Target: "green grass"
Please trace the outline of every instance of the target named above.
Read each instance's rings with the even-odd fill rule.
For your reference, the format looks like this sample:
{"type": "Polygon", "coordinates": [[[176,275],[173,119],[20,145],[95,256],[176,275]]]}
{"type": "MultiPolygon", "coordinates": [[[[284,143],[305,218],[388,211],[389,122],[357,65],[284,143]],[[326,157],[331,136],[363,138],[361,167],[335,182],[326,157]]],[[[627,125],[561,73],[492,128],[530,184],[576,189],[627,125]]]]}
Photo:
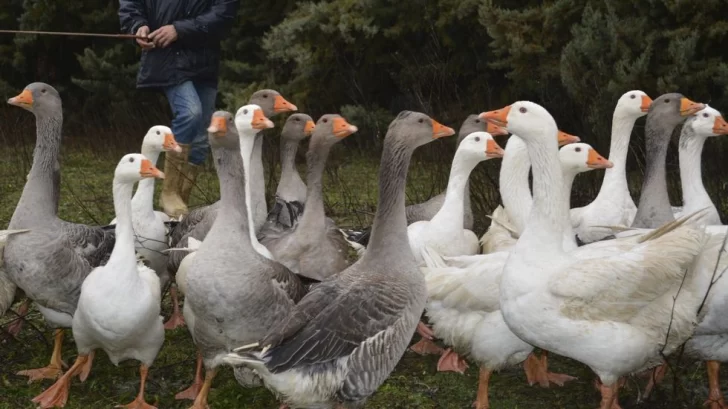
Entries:
{"type": "MultiPolygon", "coordinates": [[[[475,397],[477,385],[477,367],[471,366],[465,375],[436,372],[436,358],[419,356],[408,351],[391,376],[367,404],[368,409],[413,408],[469,408],[475,397]]],[[[510,368],[492,376],[490,394],[492,409],[567,408],[596,408],[600,398],[593,385],[594,374],[583,365],[568,359],[552,355],[550,362],[552,371],[568,373],[579,378],[565,386],[546,389],[528,386],[521,367],[510,368]]],[[[106,223],[113,218],[111,191],[112,172],[121,155],[78,150],[64,151],[60,216],[67,220],[88,223],[106,223]]],[[[32,398],[51,385],[50,380],[28,385],[25,377],[14,375],[17,371],[46,365],[50,356],[52,343],[51,331],[45,328],[39,313],[33,309],[18,340],[0,335],[0,409],[16,409],[33,408],[32,398]]],[[[328,168],[325,183],[327,213],[342,226],[359,226],[368,224],[376,207],[377,185],[376,160],[355,155],[335,155],[328,168]]],[[[188,386],[193,378],[195,349],[185,328],[168,333],[165,343],[150,373],[146,399],[162,408],[188,408],[191,402],[174,401],[174,394],[188,386]]],[[[129,360],[115,368],[102,351],[98,351],[91,375],[85,383],[74,380],[67,409],[109,408],[132,400],[138,389],[138,363],[129,360]]],[[[647,402],[635,404],[646,382],[645,378],[631,377],[621,395],[622,408],[699,408],[707,396],[707,383],[704,376],[704,367],[699,363],[670,358],[678,372],[676,379],[671,372],[665,382],[647,402]]],[[[20,195],[29,167],[31,146],[12,150],[0,150],[0,229],[6,226],[20,195]]],[[[216,379],[210,397],[211,408],[277,408],[276,398],[265,388],[245,389],[238,386],[229,368],[224,368],[216,379]]],[[[409,201],[420,200],[433,192],[439,192],[444,181],[426,162],[415,161],[411,167],[408,185],[409,201]]],[[[209,203],[217,199],[217,178],[211,168],[200,177],[192,199],[192,204],[209,203]]],[[[64,361],[71,364],[76,354],[71,331],[67,331],[63,352],[64,361]]],[[[0,330],[13,319],[13,313],[0,318],[0,330]]],[[[163,308],[166,317],[171,312],[166,298],[163,308]]],[[[728,391],[725,381],[722,389],[728,391]]]]}

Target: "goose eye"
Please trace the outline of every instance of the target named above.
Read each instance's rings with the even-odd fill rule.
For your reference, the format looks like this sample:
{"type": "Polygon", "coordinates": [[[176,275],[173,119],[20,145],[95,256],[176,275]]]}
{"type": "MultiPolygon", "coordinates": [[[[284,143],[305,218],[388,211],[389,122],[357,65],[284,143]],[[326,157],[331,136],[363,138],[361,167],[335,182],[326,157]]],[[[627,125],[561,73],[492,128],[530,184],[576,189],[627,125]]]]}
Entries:
{"type": "Polygon", "coordinates": [[[475,122],[476,123],[480,123],[481,122],[480,119],[476,119],[475,122]]]}
{"type": "Polygon", "coordinates": [[[41,91],[42,93],[46,93],[46,89],[44,87],[41,91]]]}
{"type": "Polygon", "coordinates": [[[268,98],[268,94],[264,94],[263,97],[264,98],[268,98]]]}
{"type": "Polygon", "coordinates": [[[575,150],[577,152],[581,152],[581,148],[580,147],[576,147],[575,150]]]}
{"type": "Polygon", "coordinates": [[[232,123],[233,121],[233,119],[232,118],[228,118],[228,122],[232,123]]]}
{"type": "Polygon", "coordinates": [[[327,123],[328,121],[329,120],[325,118],[321,121],[324,123],[327,123]]]}
{"type": "Polygon", "coordinates": [[[134,162],[134,158],[132,157],[130,157],[129,160],[130,163],[133,163],[134,162]]]}
{"type": "Polygon", "coordinates": [[[478,142],[480,142],[480,137],[475,137],[475,141],[478,142]]]}
{"type": "Polygon", "coordinates": [[[528,110],[524,107],[520,107],[522,108],[519,108],[519,112],[524,113],[528,112],[526,111],[528,110]]]}
{"type": "Polygon", "coordinates": [[[160,135],[160,131],[156,131],[156,134],[159,135],[160,135]]]}
{"type": "Polygon", "coordinates": [[[631,99],[635,99],[636,96],[633,94],[631,94],[630,97],[631,99]]]}
{"type": "Polygon", "coordinates": [[[418,121],[419,123],[423,123],[424,121],[421,117],[418,121]]]}
{"type": "Polygon", "coordinates": [[[246,108],[243,112],[244,115],[247,115],[248,114],[248,110],[246,108]]]}
{"type": "Polygon", "coordinates": [[[703,115],[704,118],[708,118],[709,116],[709,114],[705,113],[703,115]]]}
{"type": "Polygon", "coordinates": [[[300,121],[300,119],[298,118],[294,118],[295,121],[300,121]]]}
{"type": "Polygon", "coordinates": [[[670,102],[670,99],[664,99],[666,100],[663,102],[668,103],[670,102]]]}

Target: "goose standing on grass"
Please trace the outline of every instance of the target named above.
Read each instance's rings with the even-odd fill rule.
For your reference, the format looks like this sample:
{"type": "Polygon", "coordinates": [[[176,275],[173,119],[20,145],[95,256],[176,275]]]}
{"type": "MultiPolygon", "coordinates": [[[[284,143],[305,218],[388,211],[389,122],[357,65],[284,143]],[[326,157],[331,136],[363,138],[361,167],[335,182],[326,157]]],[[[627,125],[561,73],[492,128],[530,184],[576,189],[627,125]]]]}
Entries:
{"type": "Polygon", "coordinates": [[[687,355],[706,361],[709,385],[709,398],[704,404],[712,409],[721,409],[726,407],[719,383],[719,371],[721,362],[728,362],[728,319],[725,314],[728,295],[728,278],[719,276],[728,268],[728,253],[722,244],[726,229],[721,223],[716,207],[708,195],[702,182],[700,160],[703,146],[707,138],[720,135],[728,135],[728,124],[718,111],[706,105],[704,109],[688,119],[682,129],[679,146],[680,168],[683,196],[683,213],[688,214],[700,209],[709,208],[702,221],[718,233],[711,236],[711,259],[707,266],[716,272],[709,294],[700,312],[698,325],[693,336],[686,344],[687,355]]]}
{"type": "MultiPolygon", "coordinates": [[[[220,200],[210,205],[191,210],[188,214],[173,230],[170,235],[170,247],[177,248],[190,248],[188,241],[190,237],[200,242],[204,239],[215,220],[220,202],[220,200]]],[[[265,221],[267,212],[265,198],[265,177],[262,162],[262,135],[259,134],[256,139],[251,161],[250,184],[252,192],[253,212],[256,222],[256,232],[265,221]]],[[[260,106],[265,117],[270,118],[280,113],[296,111],[297,107],[285,99],[278,91],[270,89],[262,89],[253,93],[248,103],[260,106]]],[[[170,330],[184,325],[184,320],[179,308],[179,301],[174,283],[170,289],[170,295],[172,299],[173,313],[165,324],[165,329],[170,330]]],[[[170,252],[167,268],[170,275],[174,276],[187,252],[183,251],[170,252]]],[[[228,127],[234,128],[232,115],[229,120],[228,127]]]]}
{"type": "MultiPolygon", "coordinates": [[[[406,209],[407,224],[409,225],[418,221],[429,221],[441,208],[445,200],[446,193],[443,192],[422,203],[409,205],[406,209]]],[[[481,119],[476,114],[471,114],[463,122],[458,132],[457,147],[466,136],[474,132],[487,132],[493,136],[508,135],[505,130],[481,119]]],[[[371,233],[371,226],[358,231],[350,230],[342,230],[342,232],[347,238],[351,245],[361,256],[365,247],[366,247],[371,233]]],[[[473,216],[470,198],[469,180],[465,185],[464,206],[464,214],[463,225],[464,229],[472,230],[473,226],[473,216]]]]}
{"type": "Polygon", "coordinates": [[[408,226],[408,238],[415,260],[420,266],[425,265],[421,253],[426,245],[444,256],[472,255],[479,253],[479,245],[477,236],[470,230],[462,228],[464,214],[463,209],[465,190],[471,172],[480,162],[490,159],[503,157],[503,150],[488,132],[474,132],[465,137],[460,143],[453,159],[447,188],[445,200],[440,209],[429,221],[418,221],[408,226]]]}
{"type": "Polygon", "coordinates": [[[434,139],[454,134],[453,130],[418,112],[403,111],[392,122],[385,137],[381,163],[379,201],[367,253],[354,264],[331,279],[318,284],[292,309],[287,318],[280,320],[257,344],[264,349],[259,352],[230,353],[224,360],[232,365],[244,365],[254,369],[263,379],[265,384],[293,408],[303,407],[362,406],[385,380],[405,352],[424,307],[427,296],[424,279],[414,261],[408,243],[404,192],[408,167],[413,151],[434,139]]]}
{"type": "Polygon", "coordinates": [[[606,170],[601,187],[597,196],[591,203],[583,207],[571,209],[570,216],[575,233],[579,241],[583,243],[589,243],[601,240],[612,235],[612,230],[597,226],[630,226],[638,210],[630,194],[626,172],[627,155],[631,133],[635,123],[640,117],[645,116],[652,102],[651,98],[643,92],[638,90],[631,90],[620,96],[613,114],[609,159],[615,165],[610,169],[606,170]]]}
{"type": "Polygon", "coordinates": [[[295,113],[288,118],[281,132],[281,152],[280,156],[281,174],[275,196],[275,203],[268,215],[265,223],[259,233],[259,237],[271,232],[279,233],[294,227],[303,211],[306,202],[307,188],[296,168],[296,155],[299,143],[312,134],[316,124],[309,115],[301,113],[295,113]]]}
{"type": "MultiPolygon", "coordinates": [[[[160,211],[155,211],[153,207],[155,178],[145,178],[140,181],[131,201],[132,211],[132,219],[136,243],[136,251],[141,257],[149,262],[151,267],[162,280],[162,284],[164,287],[168,278],[166,267],[168,256],[162,252],[168,248],[168,230],[164,223],[170,220],[168,215],[160,211]]],[[[169,127],[160,125],[151,127],[143,139],[141,153],[156,166],[160,153],[167,151],[181,152],[181,147],[177,144],[169,127]]],[[[116,225],[116,217],[109,224],[116,225]]]]}
{"type": "Polygon", "coordinates": [[[161,314],[161,293],[160,280],[155,271],[138,261],[135,252],[135,233],[133,223],[132,191],[135,183],[148,178],[164,178],[164,174],[155,167],[150,160],[141,154],[127,154],[121,159],[116,168],[113,183],[114,208],[118,222],[116,229],[116,241],[108,262],[103,266],[94,268],[83,282],[77,308],[72,319],[73,334],[79,355],[72,367],[45,391],[32,400],[42,408],[64,407],[68,399],[70,384],[73,377],[81,372],[91,353],[96,349],[103,349],[113,364],[129,359],[139,360],[141,380],[139,392],[135,400],[124,407],[131,409],[155,409],[146,403],[144,395],[148,370],[154,361],[164,341],[164,331],[161,314]]]}
{"type": "MultiPolygon", "coordinates": [[[[499,205],[490,216],[493,221],[486,232],[480,239],[484,254],[500,251],[506,251],[512,247],[525,226],[525,222],[532,204],[531,190],[529,184],[529,176],[531,165],[525,144],[521,138],[516,135],[511,135],[506,145],[499,175],[499,190],[503,205],[499,205]]],[[[562,146],[580,141],[580,138],[562,131],[558,131],[558,145],[562,146]]]]}
{"type": "MultiPolygon", "coordinates": [[[[240,146],[245,138],[254,139],[244,135],[253,130],[259,131],[274,126],[256,105],[249,105],[239,109],[235,119],[240,136],[227,132],[210,132],[209,138],[220,183],[221,194],[220,209],[212,227],[187,267],[185,286],[186,300],[183,311],[190,331],[203,359],[205,370],[205,378],[193,405],[194,409],[207,408],[207,398],[211,384],[225,355],[237,346],[252,342],[263,337],[274,324],[280,323],[303,294],[304,289],[297,277],[282,265],[264,257],[253,248],[249,227],[249,214],[247,210],[245,188],[241,182],[245,176],[240,146]]],[[[253,372],[245,368],[236,368],[236,380],[245,386],[252,386],[259,382],[253,372]]]]}
{"type": "Polygon", "coordinates": [[[307,178],[308,190],[305,209],[296,227],[277,235],[270,232],[261,242],[268,248],[277,260],[299,276],[318,281],[322,281],[345,269],[349,264],[347,259],[348,244],[336,226],[328,223],[324,210],[323,189],[323,174],[329,153],[334,145],[358,130],[356,126],[349,124],[344,117],[334,114],[327,114],[319,118],[312,134],[307,155],[307,178]]]}
{"type": "MultiPolygon", "coordinates": [[[[55,328],[54,347],[50,364],[44,368],[21,371],[19,375],[28,376],[30,381],[42,379],[56,379],[62,372],[61,347],[65,328],[71,327],[73,315],[80,295],[81,285],[92,269],[104,264],[108,259],[115,242],[114,233],[101,228],[67,222],[58,218],[56,198],[59,190],[57,172],[62,134],[63,115],[61,98],[56,90],[48,84],[37,82],[29,85],[17,96],[10,99],[9,103],[32,112],[36,116],[37,138],[33,156],[33,163],[20,199],[9,224],[9,229],[31,229],[28,233],[10,236],[4,251],[4,268],[8,276],[37,306],[49,326],[55,328]]],[[[84,378],[91,369],[92,354],[87,361],[82,374],[84,378]]]]}
{"type": "MultiPolygon", "coordinates": [[[[480,383],[474,408],[480,409],[489,407],[488,393],[489,381],[492,372],[524,361],[524,369],[529,385],[536,383],[543,387],[549,387],[552,383],[560,385],[576,378],[566,375],[548,372],[546,354],[539,359],[532,353],[533,347],[516,337],[505,323],[499,306],[501,277],[509,252],[505,251],[471,256],[443,257],[428,246],[422,251],[427,265],[422,271],[426,279],[428,291],[427,315],[433,324],[434,334],[454,349],[445,350],[438,363],[437,371],[452,371],[463,373],[468,366],[458,353],[468,356],[480,366],[480,383]]],[[[569,200],[572,183],[577,174],[599,168],[610,168],[612,164],[600,156],[590,145],[582,143],[565,144],[560,150],[559,157],[564,179],[564,199],[569,200]]],[[[559,142],[563,139],[560,131],[559,142]]]]}
{"type": "MultiPolygon", "coordinates": [[[[672,222],[653,232],[612,243],[610,247],[602,249],[595,243],[569,251],[563,247],[564,228],[569,225],[568,205],[560,188],[562,171],[558,163],[558,149],[552,138],[558,132],[553,117],[540,105],[526,101],[519,101],[507,107],[483,114],[485,118],[516,133],[526,142],[533,169],[533,204],[527,225],[506,263],[500,287],[500,305],[506,324],[522,340],[532,345],[586,363],[601,379],[602,409],[611,409],[616,401],[620,377],[660,364],[662,352],[671,352],[691,336],[698,308],[710,282],[710,275],[689,268],[703,247],[705,236],[701,228],[690,227],[688,218],[672,222]]],[[[692,114],[703,107],[674,94],[655,99],[648,114],[648,136],[651,116],[668,117],[692,114]]]]}

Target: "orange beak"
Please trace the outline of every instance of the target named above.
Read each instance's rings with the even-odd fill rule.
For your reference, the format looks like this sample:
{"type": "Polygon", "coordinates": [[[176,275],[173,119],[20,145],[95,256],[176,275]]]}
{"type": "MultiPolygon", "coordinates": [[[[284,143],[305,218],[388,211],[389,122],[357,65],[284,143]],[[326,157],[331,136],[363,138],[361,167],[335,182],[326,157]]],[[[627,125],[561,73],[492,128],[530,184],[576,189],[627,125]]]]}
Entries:
{"type": "Polygon", "coordinates": [[[560,147],[567,144],[579,142],[580,138],[577,136],[569,134],[565,132],[559,130],[558,133],[558,143],[559,147],[560,147]]]}
{"type": "Polygon", "coordinates": [[[604,169],[613,167],[613,163],[600,155],[596,150],[592,148],[588,153],[587,166],[592,169],[604,169]]]}
{"type": "Polygon", "coordinates": [[[224,117],[216,116],[211,119],[211,123],[207,130],[208,132],[212,134],[216,137],[220,137],[224,136],[227,132],[227,123],[224,117]]]}
{"type": "Polygon", "coordinates": [[[25,89],[18,95],[9,99],[8,102],[9,104],[17,106],[28,109],[32,107],[34,101],[32,94],[30,90],[25,89]]]}
{"type": "Polygon", "coordinates": [[[688,116],[693,114],[705,108],[705,105],[702,103],[697,103],[687,98],[683,97],[680,102],[680,112],[681,116],[688,116]]]}
{"type": "Polygon", "coordinates": [[[479,117],[495,125],[502,127],[507,127],[507,118],[511,108],[510,105],[501,109],[492,111],[484,112],[479,115],[479,117]]]}
{"type": "Polygon", "coordinates": [[[650,106],[653,101],[649,96],[645,95],[644,94],[641,98],[641,106],[640,108],[642,112],[648,112],[650,106]]]}
{"type": "Polygon", "coordinates": [[[502,127],[499,126],[489,122],[487,122],[486,131],[487,132],[494,136],[507,135],[508,131],[502,127]]]}
{"type": "Polygon", "coordinates": [[[304,133],[306,136],[310,136],[315,128],[315,124],[312,120],[308,120],[305,125],[304,129],[304,133]]]}
{"type": "Polygon", "coordinates": [[[443,137],[454,135],[455,131],[451,128],[443,125],[436,121],[437,120],[432,119],[433,139],[437,139],[443,137]]]}
{"type": "Polygon", "coordinates": [[[264,115],[262,109],[256,109],[253,114],[253,118],[251,124],[253,129],[257,129],[259,130],[273,128],[274,126],[273,122],[264,115]]]}
{"type": "Polygon", "coordinates": [[[297,111],[297,107],[293,104],[289,102],[284,98],[280,95],[276,95],[274,102],[274,112],[277,113],[292,111],[297,111]]]}
{"type": "Polygon", "coordinates": [[[334,118],[332,124],[334,137],[335,136],[338,138],[344,138],[358,131],[357,127],[348,123],[345,118],[339,117],[334,118]]]}
{"type": "Polygon", "coordinates": [[[486,158],[501,158],[504,156],[504,152],[502,148],[497,144],[495,140],[488,138],[486,148],[486,158]]]}
{"type": "Polygon", "coordinates": [[[165,133],[164,141],[162,146],[165,151],[173,151],[178,153],[182,153],[182,148],[178,145],[175,139],[173,134],[169,133],[167,133],[166,135],[165,133]]]}
{"type": "Polygon", "coordinates": [[[164,179],[165,177],[164,173],[154,166],[149,159],[143,159],[141,165],[140,173],[143,178],[148,178],[152,177],[160,179],[164,179]]]}
{"type": "Polygon", "coordinates": [[[727,135],[728,133],[728,124],[725,119],[721,116],[719,116],[715,118],[713,129],[713,133],[719,135],[727,135]]]}

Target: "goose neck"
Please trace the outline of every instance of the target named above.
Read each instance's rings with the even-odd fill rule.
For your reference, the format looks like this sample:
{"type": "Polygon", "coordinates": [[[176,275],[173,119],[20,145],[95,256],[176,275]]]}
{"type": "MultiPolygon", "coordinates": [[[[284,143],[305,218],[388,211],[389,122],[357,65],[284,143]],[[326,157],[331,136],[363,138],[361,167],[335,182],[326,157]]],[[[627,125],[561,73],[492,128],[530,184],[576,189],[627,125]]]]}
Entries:
{"type": "Polygon", "coordinates": [[[303,235],[302,240],[309,240],[318,239],[325,234],[325,214],[322,187],[322,180],[327,158],[331,149],[330,145],[322,142],[316,143],[313,139],[307,153],[307,188],[306,205],[302,214],[299,227],[296,230],[297,235],[303,235]]]}
{"type": "MultiPolygon", "coordinates": [[[[139,182],[135,193],[132,198],[132,211],[136,214],[143,214],[154,215],[154,209],[153,205],[155,180],[154,178],[144,178],[139,182]]],[[[152,162],[152,164],[156,166],[160,153],[158,150],[144,145],[142,147],[141,153],[152,162]]]]}
{"type": "Polygon", "coordinates": [[[682,188],[684,211],[689,212],[695,211],[707,207],[715,207],[703,184],[701,166],[701,155],[706,138],[697,136],[692,128],[688,126],[684,126],[680,136],[679,147],[679,159],[680,175],[682,188]]]}
{"type": "Polygon", "coordinates": [[[655,228],[674,219],[668,196],[666,174],[666,158],[670,136],[675,125],[648,119],[646,126],[646,157],[647,167],[642,186],[641,195],[637,212],[632,227],[647,228],[655,228]]]}
{"type": "MultiPolygon", "coordinates": [[[[636,118],[622,115],[616,110],[613,117],[609,155],[609,159],[613,164],[612,168],[606,169],[600,193],[606,189],[618,189],[627,190],[626,164],[631,134],[636,118]]],[[[614,191],[609,193],[613,195],[614,191]]]]}
{"type": "Polygon", "coordinates": [[[133,187],[133,183],[125,183],[113,180],[113,194],[114,208],[117,220],[115,230],[115,243],[107,265],[113,266],[115,274],[119,274],[123,277],[138,277],[136,268],[135,243],[135,238],[131,214],[132,209],[131,202],[133,187]]]}
{"type": "Polygon", "coordinates": [[[540,246],[539,254],[557,254],[563,251],[563,238],[565,226],[569,223],[568,206],[564,199],[564,179],[558,153],[558,148],[555,135],[558,131],[554,123],[545,124],[538,132],[542,134],[528,143],[527,148],[533,171],[533,202],[531,211],[528,218],[528,222],[516,246],[523,247],[540,246]]]}
{"type": "Polygon", "coordinates": [[[499,190],[501,195],[501,199],[510,221],[520,233],[523,231],[531,208],[532,202],[531,192],[529,186],[529,174],[531,165],[526,145],[524,141],[516,135],[512,135],[507,142],[499,176],[499,190]]]}
{"type": "Polygon", "coordinates": [[[281,147],[281,177],[277,188],[276,195],[287,201],[304,201],[306,197],[299,197],[298,192],[306,192],[306,188],[295,166],[295,159],[299,143],[295,140],[284,138],[281,147]]]}
{"type": "Polygon", "coordinates": [[[374,220],[370,239],[367,251],[363,257],[363,262],[370,262],[375,263],[379,260],[385,260],[389,263],[406,263],[414,261],[409,244],[405,211],[405,197],[404,192],[407,173],[413,151],[413,148],[407,146],[400,142],[392,135],[388,135],[385,139],[381,163],[379,171],[379,193],[377,210],[374,220]]]}
{"type": "MultiPolygon", "coordinates": [[[[242,158],[244,173],[244,190],[243,194],[244,198],[244,204],[240,209],[245,211],[247,222],[247,227],[249,239],[254,249],[269,258],[270,254],[259,242],[256,235],[255,222],[251,207],[255,205],[257,198],[253,199],[253,192],[251,192],[252,179],[257,176],[255,173],[256,165],[255,158],[259,135],[256,135],[257,131],[253,130],[240,130],[240,157],[242,158]]],[[[262,138],[260,142],[262,145],[262,138]]]]}
{"type": "Polygon", "coordinates": [[[466,160],[462,151],[457,151],[451,167],[444,203],[441,208],[431,220],[431,224],[439,224],[445,227],[450,227],[458,229],[462,228],[464,216],[464,201],[470,174],[478,162],[466,160]]]}
{"type": "Polygon", "coordinates": [[[246,197],[244,184],[239,183],[245,178],[243,160],[239,152],[223,148],[219,148],[212,151],[220,184],[220,209],[208,237],[212,235],[217,226],[224,230],[225,235],[229,235],[231,230],[236,233],[236,240],[248,241],[248,218],[246,212],[246,197]]]}
{"type": "Polygon", "coordinates": [[[20,199],[11,220],[11,226],[33,225],[46,222],[57,217],[58,201],[60,190],[60,169],[59,158],[61,143],[63,118],[61,113],[55,116],[36,116],[36,123],[37,131],[36,144],[34,149],[32,166],[30,171],[20,199]]]}

